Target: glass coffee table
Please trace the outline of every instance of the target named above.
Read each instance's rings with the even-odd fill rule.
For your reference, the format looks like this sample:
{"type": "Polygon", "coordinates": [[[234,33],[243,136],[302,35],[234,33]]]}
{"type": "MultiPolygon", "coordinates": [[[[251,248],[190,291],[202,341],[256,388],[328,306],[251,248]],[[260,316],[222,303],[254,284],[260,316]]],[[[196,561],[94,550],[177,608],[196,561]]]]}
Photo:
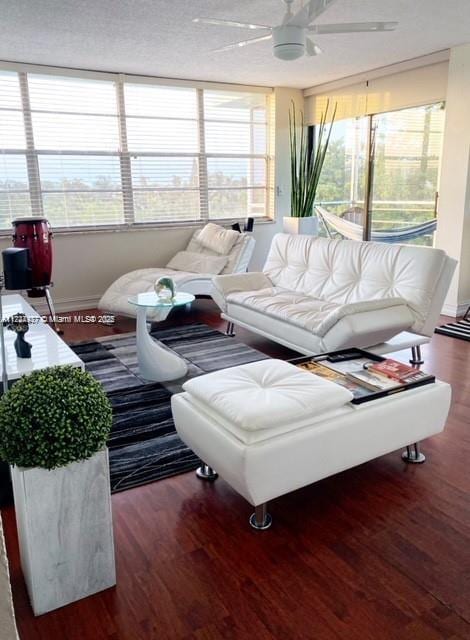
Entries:
{"type": "Polygon", "coordinates": [[[157,322],[165,320],[173,308],[192,304],[195,298],[191,293],[177,292],[172,301],[161,301],[154,292],[146,292],[137,294],[128,298],[128,302],[137,307],[136,343],[140,376],[148,380],[157,381],[169,381],[183,377],[187,372],[188,367],[184,359],[150,336],[147,326],[147,310],[152,309],[155,313],[151,320],[157,322]]]}

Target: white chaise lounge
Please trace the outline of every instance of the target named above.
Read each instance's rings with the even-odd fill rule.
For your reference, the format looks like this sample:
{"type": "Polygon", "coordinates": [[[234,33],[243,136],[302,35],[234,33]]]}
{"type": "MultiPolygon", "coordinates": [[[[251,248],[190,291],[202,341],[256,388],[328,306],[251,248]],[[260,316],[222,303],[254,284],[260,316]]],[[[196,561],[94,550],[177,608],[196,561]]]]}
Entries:
{"type": "MultiPolygon", "coordinates": [[[[203,229],[196,230],[185,250],[177,253],[165,267],[153,267],[136,270],[123,275],[113,282],[103,295],[98,305],[100,309],[119,315],[136,317],[135,306],[128,304],[128,298],[133,295],[153,290],[155,281],[164,276],[171,277],[176,285],[177,289],[196,295],[212,295],[213,288],[212,279],[215,273],[230,274],[246,272],[255,247],[255,240],[251,234],[228,230],[209,222],[203,229]]],[[[147,316],[153,316],[150,311],[147,316]]]]}
{"type": "Polygon", "coordinates": [[[428,342],[434,331],[456,264],[443,250],[411,246],[279,234],[274,237],[263,272],[214,276],[214,298],[228,323],[228,334],[233,333],[233,323],[242,326],[306,355],[322,353],[353,346],[367,348],[380,354],[412,347],[412,363],[421,362],[420,345],[428,342]]]}

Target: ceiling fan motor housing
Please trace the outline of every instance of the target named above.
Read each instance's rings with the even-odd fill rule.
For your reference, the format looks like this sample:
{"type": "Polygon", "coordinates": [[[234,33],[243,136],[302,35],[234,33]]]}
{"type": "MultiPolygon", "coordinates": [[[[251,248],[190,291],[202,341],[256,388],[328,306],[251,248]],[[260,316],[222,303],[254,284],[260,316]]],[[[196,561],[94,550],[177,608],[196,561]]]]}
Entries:
{"type": "Polygon", "coordinates": [[[275,56],[283,60],[294,60],[304,55],[305,51],[305,30],[303,27],[292,25],[283,25],[272,28],[273,46],[273,51],[275,56]]]}

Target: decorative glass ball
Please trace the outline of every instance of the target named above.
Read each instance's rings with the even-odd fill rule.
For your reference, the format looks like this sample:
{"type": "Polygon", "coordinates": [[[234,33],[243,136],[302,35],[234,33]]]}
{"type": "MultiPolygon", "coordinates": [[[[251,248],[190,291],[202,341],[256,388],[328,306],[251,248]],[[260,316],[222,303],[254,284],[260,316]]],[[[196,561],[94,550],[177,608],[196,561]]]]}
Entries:
{"type": "Polygon", "coordinates": [[[173,301],[175,294],[175,285],[172,279],[168,277],[162,277],[155,282],[154,287],[157,296],[161,301],[169,303],[173,301]]]}

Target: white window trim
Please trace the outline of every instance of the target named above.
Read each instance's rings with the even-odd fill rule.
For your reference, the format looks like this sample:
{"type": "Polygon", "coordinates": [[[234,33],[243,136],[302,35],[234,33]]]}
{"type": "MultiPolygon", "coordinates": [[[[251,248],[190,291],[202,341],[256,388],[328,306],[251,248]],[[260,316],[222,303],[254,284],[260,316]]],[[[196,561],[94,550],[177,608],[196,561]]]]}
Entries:
{"type": "MultiPolygon", "coordinates": [[[[26,156],[29,190],[23,191],[30,194],[33,216],[43,216],[43,193],[62,192],[61,190],[40,189],[39,155],[98,155],[119,157],[120,163],[121,188],[95,191],[123,193],[124,224],[54,227],[54,232],[62,234],[141,230],[148,228],[175,228],[199,226],[211,221],[229,224],[243,220],[244,216],[229,218],[209,218],[209,191],[229,189],[230,187],[209,187],[207,164],[209,158],[242,158],[262,159],[266,161],[266,185],[262,187],[244,187],[243,190],[266,189],[266,215],[256,217],[257,223],[272,223],[274,219],[273,185],[272,180],[274,175],[273,132],[274,120],[271,106],[268,102],[267,121],[254,123],[267,125],[267,153],[261,154],[205,153],[205,122],[220,122],[210,118],[204,118],[204,89],[226,91],[258,93],[273,97],[274,89],[270,87],[196,81],[83,70],[0,61],[0,70],[18,72],[27,150],[13,149],[2,150],[2,154],[9,155],[21,154],[26,156]],[[32,113],[29,101],[28,73],[111,81],[115,83],[120,151],[114,152],[35,149],[32,122],[32,113]],[[193,88],[197,90],[198,126],[198,137],[199,147],[197,153],[145,152],[132,153],[128,151],[124,92],[124,82],[193,88]],[[199,175],[199,188],[174,190],[194,190],[200,194],[200,219],[183,221],[173,220],[142,222],[136,222],[133,201],[133,193],[144,190],[132,186],[130,164],[132,155],[156,157],[198,157],[199,175]]],[[[10,229],[0,229],[0,237],[11,235],[10,229]]],[[[220,120],[225,123],[232,124],[232,121],[220,120]]]]}

